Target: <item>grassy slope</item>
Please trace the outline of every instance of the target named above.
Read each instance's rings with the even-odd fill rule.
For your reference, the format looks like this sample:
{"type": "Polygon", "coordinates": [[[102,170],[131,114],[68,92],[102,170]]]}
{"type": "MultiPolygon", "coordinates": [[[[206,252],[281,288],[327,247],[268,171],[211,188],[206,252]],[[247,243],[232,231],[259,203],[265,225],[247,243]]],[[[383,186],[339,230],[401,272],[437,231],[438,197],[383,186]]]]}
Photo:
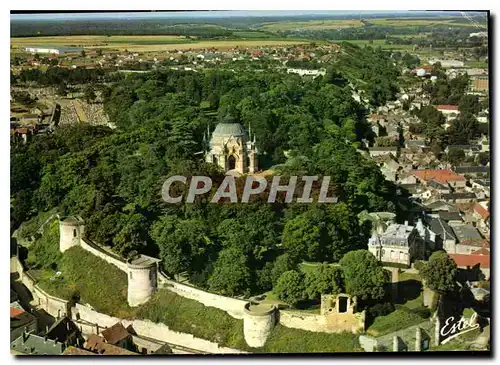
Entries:
{"type": "Polygon", "coordinates": [[[58,270],[63,274],[56,276],[54,271],[42,271],[39,276],[39,285],[50,294],[67,299],[71,299],[77,293],[80,297],[81,302],[90,304],[98,311],[123,318],[130,318],[134,315],[135,310],[129,307],[127,303],[127,278],[125,273],[116,267],[98,258],[79,247],[73,247],[64,253],[58,264],[58,270]]]}

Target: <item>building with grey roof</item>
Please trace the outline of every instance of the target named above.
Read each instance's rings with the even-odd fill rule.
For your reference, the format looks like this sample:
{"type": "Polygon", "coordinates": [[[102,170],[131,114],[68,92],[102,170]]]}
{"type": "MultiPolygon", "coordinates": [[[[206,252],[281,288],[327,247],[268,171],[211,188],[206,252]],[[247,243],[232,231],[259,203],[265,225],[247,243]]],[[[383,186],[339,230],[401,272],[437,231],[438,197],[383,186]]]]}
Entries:
{"type": "Polygon", "coordinates": [[[422,259],[424,254],[424,247],[423,242],[417,230],[406,222],[403,224],[397,224],[393,223],[388,226],[384,232],[374,232],[368,243],[368,249],[378,260],[386,264],[395,264],[407,266],[409,267],[412,261],[416,259],[422,259]]]}
{"type": "Polygon", "coordinates": [[[61,355],[65,348],[65,344],[53,340],[30,333],[24,333],[12,342],[10,346],[12,354],[37,355],[61,355]]]}
{"type": "Polygon", "coordinates": [[[468,203],[473,202],[477,200],[477,197],[475,193],[444,193],[446,194],[441,194],[441,199],[447,202],[452,203],[468,203]]]}
{"type": "Polygon", "coordinates": [[[428,221],[428,230],[434,234],[435,249],[443,249],[448,252],[454,252],[457,239],[450,225],[445,221],[439,218],[431,217],[428,221]]]}

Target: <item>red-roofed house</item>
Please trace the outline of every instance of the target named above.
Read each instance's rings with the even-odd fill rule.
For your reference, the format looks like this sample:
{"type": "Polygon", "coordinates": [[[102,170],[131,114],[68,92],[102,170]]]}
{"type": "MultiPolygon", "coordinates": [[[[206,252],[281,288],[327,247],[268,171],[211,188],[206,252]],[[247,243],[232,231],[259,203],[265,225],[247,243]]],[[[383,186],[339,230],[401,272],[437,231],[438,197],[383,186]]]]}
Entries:
{"type": "Polygon", "coordinates": [[[488,280],[490,276],[490,255],[478,254],[473,254],[469,255],[463,254],[449,254],[450,258],[454,260],[458,268],[466,270],[471,270],[475,268],[479,268],[484,275],[486,280],[488,280]]]}
{"type": "Polygon", "coordinates": [[[22,309],[10,306],[10,318],[12,318],[16,317],[22,313],[26,312],[22,309]]]}
{"type": "Polygon", "coordinates": [[[427,169],[423,170],[413,170],[412,175],[416,177],[422,184],[426,185],[434,180],[440,184],[444,185],[448,185],[454,188],[462,188],[466,186],[466,178],[463,176],[456,173],[449,169],[427,169]]]}
{"type": "Polygon", "coordinates": [[[484,220],[488,218],[490,214],[488,210],[482,204],[478,203],[476,203],[473,207],[473,214],[475,218],[484,220]]]}
{"type": "Polygon", "coordinates": [[[443,113],[451,113],[451,112],[455,113],[459,113],[459,110],[457,105],[437,105],[436,108],[437,110],[442,112],[443,113]]]}
{"type": "Polygon", "coordinates": [[[485,232],[489,232],[489,220],[490,214],[488,208],[489,202],[481,202],[483,203],[478,203],[474,204],[472,211],[472,216],[476,223],[476,227],[480,229],[485,232]]]}

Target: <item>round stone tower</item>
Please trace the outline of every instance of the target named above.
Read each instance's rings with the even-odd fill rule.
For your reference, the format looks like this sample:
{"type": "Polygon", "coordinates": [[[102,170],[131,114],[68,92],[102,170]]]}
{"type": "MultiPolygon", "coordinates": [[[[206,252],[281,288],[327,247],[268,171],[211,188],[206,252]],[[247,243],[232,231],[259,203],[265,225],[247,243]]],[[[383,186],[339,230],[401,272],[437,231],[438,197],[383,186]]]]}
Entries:
{"type": "Polygon", "coordinates": [[[144,255],[139,255],[127,260],[128,288],[128,304],[132,307],[145,303],[157,289],[157,284],[158,262],[161,260],[144,255]]]}
{"type": "Polygon", "coordinates": [[[263,304],[259,305],[254,305],[247,303],[244,309],[244,337],[247,343],[251,347],[262,347],[275,326],[276,320],[276,307],[273,305],[267,305],[263,304]]]}
{"type": "Polygon", "coordinates": [[[60,240],[59,247],[61,252],[64,252],[70,248],[74,246],[80,245],[80,241],[84,234],[84,221],[81,217],[77,216],[68,216],[66,217],[59,217],[59,226],[60,240]]]}

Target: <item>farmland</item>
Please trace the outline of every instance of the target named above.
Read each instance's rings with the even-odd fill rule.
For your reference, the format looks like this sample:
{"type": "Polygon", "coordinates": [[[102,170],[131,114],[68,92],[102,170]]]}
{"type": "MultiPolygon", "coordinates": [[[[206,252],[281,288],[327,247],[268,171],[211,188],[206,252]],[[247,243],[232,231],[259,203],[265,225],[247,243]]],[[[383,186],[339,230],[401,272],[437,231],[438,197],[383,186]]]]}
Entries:
{"type": "Polygon", "coordinates": [[[361,27],[363,24],[358,20],[352,20],[339,19],[335,20],[322,20],[300,21],[286,21],[266,23],[261,24],[260,28],[270,31],[282,31],[298,29],[316,30],[325,29],[338,29],[352,27],[361,27]]]}
{"type": "Polygon", "coordinates": [[[228,49],[236,47],[251,47],[281,45],[289,45],[307,43],[307,40],[284,40],[280,39],[272,40],[243,40],[239,39],[229,40],[200,40],[196,38],[189,38],[181,36],[170,36],[165,36],[71,36],[11,38],[11,44],[13,49],[20,48],[30,45],[48,45],[58,47],[81,47],[90,49],[94,48],[107,49],[127,50],[135,52],[145,52],[196,49],[214,48],[217,49],[228,49]]]}

